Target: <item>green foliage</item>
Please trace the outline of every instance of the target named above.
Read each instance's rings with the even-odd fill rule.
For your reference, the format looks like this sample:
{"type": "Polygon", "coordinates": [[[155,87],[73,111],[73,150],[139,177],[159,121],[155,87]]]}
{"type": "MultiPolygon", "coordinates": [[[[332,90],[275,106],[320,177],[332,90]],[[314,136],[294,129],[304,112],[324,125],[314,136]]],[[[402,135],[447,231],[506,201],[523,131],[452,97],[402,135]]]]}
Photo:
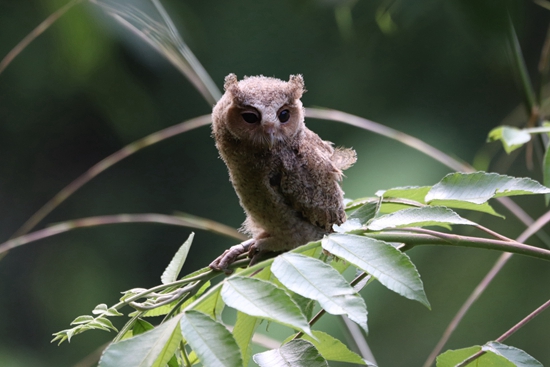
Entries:
{"type": "Polygon", "coordinates": [[[423,227],[426,226],[442,226],[448,229],[450,224],[472,225],[476,224],[461,217],[449,208],[438,206],[426,206],[426,207],[406,209],[401,210],[397,212],[389,214],[374,220],[368,224],[368,228],[372,230],[380,230],[388,228],[395,228],[413,226],[423,227]]]}
{"type": "Polygon", "coordinates": [[[352,264],[359,269],[375,277],[378,281],[389,289],[409,299],[416,300],[420,302],[429,308],[429,303],[423,289],[423,285],[419,274],[407,255],[401,252],[388,243],[368,237],[346,234],[331,234],[323,239],[322,245],[325,250],[352,264]]]}
{"type": "Polygon", "coordinates": [[[271,270],[281,283],[294,292],[299,294],[304,297],[315,300],[329,313],[337,315],[346,315],[352,320],[359,324],[367,332],[367,314],[365,302],[358,294],[337,271],[330,266],[319,260],[299,254],[291,252],[278,256],[273,263],[271,270]]]}
{"type": "Polygon", "coordinates": [[[431,205],[447,205],[450,203],[458,201],[470,203],[478,205],[485,203],[492,198],[518,195],[541,194],[549,193],[550,189],[529,178],[517,178],[495,173],[477,172],[469,174],[453,173],[446,176],[437,184],[432,187],[424,199],[431,205]]]}
{"type": "Polygon", "coordinates": [[[177,278],[186,259],[194,237],[194,233],[191,233],[189,237],[180,248],[177,252],[161,277],[162,284],[165,284],[173,282],[177,280],[177,278]]]}
{"type": "Polygon", "coordinates": [[[450,350],[440,355],[437,359],[437,367],[454,367],[458,366],[462,367],[471,366],[482,367],[486,366],[519,367],[542,367],[542,364],[534,358],[522,350],[494,341],[491,341],[482,346],[475,346],[458,350],[450,350]],[[478,353],[481,354],[479,358],[468,363],[468,359],[478,353]]]}
{"type": "Polygon", "coordinates": [[[490,131],[488,137],[489,142],[497,141],[501,141],[505,150],[508,154],[515,150],[519,148],[531,140],[531,136],[527,130],[528,129],[519,129],[514,127],[506,126],[500,126],[490,131]]]}
{"type": "Polygon", "coordinates": [[[313,333],[314,338],[313,338],[304,334],[303,339],[311,342],[322,356],[327,360],[345,362],[363,365],[367,365],[367,362],[364,360],[357,354],[348,349],[341,341],[322,331],[315,330],[313,333]]]}
{"type": "Polygon", "coordinates": [[[280,348],[255,355],[253,360],[261,367],[283,367],[287,366],[306,367],[328,367],[328,363],[312,344],[305,340],[293,340],[286,344],[280,348]]]}
{"type": "MultiPolygon", "coordinates": [[[[236,273],[212,287],[209,281],[222,273],[203,269],[175,281],[192,241],[193,234],[180,248],[163,274],[163,284],[150,289],[137,289],[126,292],[119,303],[111,307],[101,304],[92,311],[97,317],[85,315],[73,320],[74,328],[56,333],[54,340],[61,342],[90,329],[114,330],[108,317],[121,315],[119,309],[128,305],[136,309],[128,323],[107,349],[100,362],[100,367],[117,366],[124,364],[140,366],[184,365],[188,366],[199,360],[205,366],[241,366],[250,359],[250,345],[260,320],[278,323],[299,331],[278,349],[256,354],[253,360],[261,366],[326,366],[329,360],[362,364],[368,363],[331,335],[311,328],[315,318],[309,322],[308,304],[314,301],[328,314],[345,315],[367,332],[367,310],[365,301],[356,291],[369,284],[367,274],[378,280],[382,285],[402,296],[430,307],[419,273],[408,256],[393,245],[375,238],[381,234],[392,235],[394,228],[406,226],[401,231],[411,230],[408,245],[414,245],[414,229],[433,225],[476,224],[460,217],[449,208],[429,205],[430,201],[417,195],[421,192],[426,196],[446,198],[454,203],[467,203],[481,197],[485,200],[502,195],[524,195],[549,191],[531,180],[479,172],[470,175],[460,174],[449,175],[429,190],[422,188],[391,189],[382,193],[380,201],[368,201],[356,208],[351,214],[357,225],[347,234],[341,226],[341,232],[328,235],[322,241],[311,243],[236,273]],[[403,209],[386,214],[379,214],[380,203],[397,199],[410,200],[414,197],[420,207],[403,209]],[[221,321],[221,312],[225,306],[238,310],[237,322],[231,333],[221,321]],[[140,319],[156,309],[163,311],[153,314],[166,315],[164,322],[154,327],[140,319]],[[341,274],[350,264],[362,274],[350,282],[341,274]],[[386,193],[391,193],[391,199],[383,198],[386,193]],[[145,298],[145,302],[135,303],[139,298],[145,298]],[[327,257],[321,248],[332,256],[327,257]]],[[[438,366],[453,366],[481,350],[486,352],[477,362],[481,366],[489,366],[496,361],[518,366],[539,366],[523,351],[491,341],[484,346],[446,353],[438,358],[438,366]]],[[[485,247],[484,238],[466,237],[469,246],[485,247]]],[[[515,244],[502,241],[512,251],[518,251],[515,244]]],[[[439,232],[430,231],[437,239],[439,232]]]]}
{"type": "Polygon", "coordinates": [[[188,310],[182,314],[180,323],[181,327],[181,331],[187,342],[205,366],[210,366],[214,367],[223,366],[238,366],[242,365],[241,353],[235,340],[229,331],[220,323],[214,320],[207,315],[194,310],[188,310]]]}
{"type": "Polygon", "coordinates": [[[122,365],[127,365],[139,367],[157,367],[164,366],[173,356],[182,338],[182,333],[180,332],[179,321],[180,317],[176,317],[164,323],[153,329],[128,339],[110,345],[103,355],[99,363],[99,367],[119,367],[122,365]]]}
{"type": "Polygon", "coordinates": [[[223,300],[227,306],[232,307],[251,316],[259,317],[271,321],[275,321],[311,335],[311,331],[306,318],[298,306],[286,291],[267,281],[251,278],[238,276],[227,279],[222,287],[221,294],[223,300]]]}

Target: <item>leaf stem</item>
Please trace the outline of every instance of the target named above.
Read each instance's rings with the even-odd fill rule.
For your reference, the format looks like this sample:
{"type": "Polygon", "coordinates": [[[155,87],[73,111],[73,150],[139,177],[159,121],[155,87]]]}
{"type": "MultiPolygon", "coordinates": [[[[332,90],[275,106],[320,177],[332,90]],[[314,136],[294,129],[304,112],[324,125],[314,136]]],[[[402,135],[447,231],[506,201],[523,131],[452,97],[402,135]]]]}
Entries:
{"type": "Polygon", "coordinates": [[[396,242],[406,244],[406,250],[415,246],[422,245],[446,245],[489,249],[520,254],[550,261],[550,250],[527,245],[514,241],[512,242],[499,240],[449,234],[418,228],[404,228],[400,229],[388,229],[383,232],[366,232],[363,235],[388,242],[396,242]]]}
{"type": "Polygon", "coordinates": [[[515,242],[515,241],[492,230],[488,228],[478,224],[476,224],[475,227],[480,230],[498,239],[505,241],[511,242],[515,242]]]}

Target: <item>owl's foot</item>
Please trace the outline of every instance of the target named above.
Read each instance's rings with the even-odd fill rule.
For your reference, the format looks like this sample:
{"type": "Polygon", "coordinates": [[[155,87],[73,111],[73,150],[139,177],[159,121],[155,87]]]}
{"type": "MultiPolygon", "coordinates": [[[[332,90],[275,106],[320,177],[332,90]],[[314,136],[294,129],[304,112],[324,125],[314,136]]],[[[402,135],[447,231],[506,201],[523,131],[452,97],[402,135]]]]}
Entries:
{"type": "Polygon", "coordinates": [[[224,272],[228,275],[234,271],[232,269],[228,269],[228,266],[235,262],[237,258],[241,255],[250,251],[251,246],[253,246],[255,242],[254,238],[243,242],[230,248],[208,265],[211,269],[224,272]]]}

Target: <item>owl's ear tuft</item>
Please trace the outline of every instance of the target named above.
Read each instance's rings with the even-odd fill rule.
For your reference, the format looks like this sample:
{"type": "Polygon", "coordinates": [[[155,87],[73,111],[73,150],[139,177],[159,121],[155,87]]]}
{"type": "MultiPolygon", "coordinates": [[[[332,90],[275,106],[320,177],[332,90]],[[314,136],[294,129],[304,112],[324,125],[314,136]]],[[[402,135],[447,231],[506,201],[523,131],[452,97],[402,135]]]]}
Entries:
{"type": "Polygon", "coordinates": [[[238,81],[237,76],[233,73],[231,73],[225,77],[224,84],[224,90],[228,91],[232,91],[231,92],[235,90],[235,88],[238,88],[238,81]]]}
{"type": "Polygon", "coordinates": [[[291,75],[288,82],[289,86],[289,90],[290,94],[293,99],[298,99],[302,97],[303,93],[306,93],[303,76],[300,74],[297,75],[291,75]]]}

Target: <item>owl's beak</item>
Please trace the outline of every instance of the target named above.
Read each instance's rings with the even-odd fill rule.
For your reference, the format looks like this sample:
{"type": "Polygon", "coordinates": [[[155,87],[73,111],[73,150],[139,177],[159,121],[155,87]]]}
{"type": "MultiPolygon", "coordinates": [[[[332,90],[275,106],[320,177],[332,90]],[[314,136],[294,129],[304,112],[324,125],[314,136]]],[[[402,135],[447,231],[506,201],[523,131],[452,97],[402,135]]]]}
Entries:
{"type": "Polygon", "coordinates": [[[275,125],[270,123],[266,123],[263,127],[264,128],[264,132],[266,136],[266,141],[269,149],[271,150],[277,140],[275,136],[275,125]]]}
{"type": "Polygon", "coordinates": [[[275,143],[276,139],[274,134],[273,132],[268,135],[268,141],[267,139],[269,149],[271,150],[275,143]]]}

